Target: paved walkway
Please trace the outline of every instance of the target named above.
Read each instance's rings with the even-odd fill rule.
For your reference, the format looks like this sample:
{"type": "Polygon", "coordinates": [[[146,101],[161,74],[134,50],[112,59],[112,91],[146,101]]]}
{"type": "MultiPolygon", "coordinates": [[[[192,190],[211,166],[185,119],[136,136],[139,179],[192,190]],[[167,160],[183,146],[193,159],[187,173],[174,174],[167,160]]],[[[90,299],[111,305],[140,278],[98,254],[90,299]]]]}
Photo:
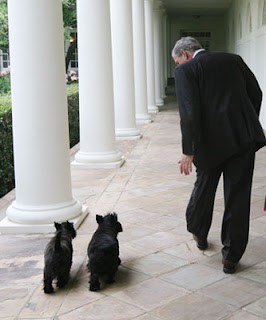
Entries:
{"type": "MultiPolygon", "coordinates": [[[[150,320],[154,319],[193,320],[210,320],[214,319],[247,320],[266,319],[266,214],[263,210],[266,187],[266,147],[257,153],[252,199],[252,213],[249,245],[236,273],[232,275],[226,275],[222,272],[220,230],[223,209],[222,184],[219,185],[215,206],[213,222],[209,237],[209,249],[203,252],[197,249],[191,235],[186,231],[185,210],[193,185],[195,173],[187,177],[180,175],[177,164],[181,150],[180,139],[179,116],[174,97],[170,97],[161,112],[154,116],[154,122],[141,127],[143,138],[138,141],[118,141],[117,146],[128,159],[121,169],[98,169],[84,170],[72,169],[73,191],[76,198],[89,207],[90,214],[78,230],[78,234],[74,241],[74,253],[70,284],[64,289],[58,290],[52,295],[43,294],[42,287],[43,250],[51,235],[0,235],[0,318],[5,320],[18,319],[55,319],[74,320],[78,319],[105,320],[127,319],[150,320]],[[119,268],[114,285],[102,285],[102,290],[96,293],[88,291],[87,246],[96,227],[95,214],[104,214],[110,211],[116,211],[125,231],[119,235],[122,266],[119,268]]],[[[13,191],[5,197],[0,199],[1,215],[14,195],[13,191]]]]}

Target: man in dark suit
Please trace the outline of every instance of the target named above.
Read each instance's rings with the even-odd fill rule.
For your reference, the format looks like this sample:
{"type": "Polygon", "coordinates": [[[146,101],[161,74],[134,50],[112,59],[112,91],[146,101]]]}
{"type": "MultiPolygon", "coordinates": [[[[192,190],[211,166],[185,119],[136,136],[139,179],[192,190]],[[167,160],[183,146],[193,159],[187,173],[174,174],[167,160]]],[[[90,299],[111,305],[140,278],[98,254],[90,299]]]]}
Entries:
{"type": "Polygon", "coordinates": [[[247,246],[249,229],[250,203],[251,190],[255,156],[255,152],[266,144],[266,140],[258,118],[262,99],[262,93],[254,75],[240,56],[228,53],[210,52],[203,49],[197,40],[191,37],[185,37],[177,41],[172,52],[172,56],[177,66],[175,72],[176,93],[180,112],[182,137],[182,145],[183,153],[179,162],[180,166],[180,172],[188,175],[192,170],[192,161],[196,167],[197,179],[186,211],[187,225],[188,231],[192,233],[199,249],[206,250],[208,245],[207,238],[212,219],[214,202],[217,186],[221,175],[223,173],[225,209],[223,219],[221,235],[223,246],[222,252],[223,258],[223,272],[228,273],[233,273],[247,246]]]}

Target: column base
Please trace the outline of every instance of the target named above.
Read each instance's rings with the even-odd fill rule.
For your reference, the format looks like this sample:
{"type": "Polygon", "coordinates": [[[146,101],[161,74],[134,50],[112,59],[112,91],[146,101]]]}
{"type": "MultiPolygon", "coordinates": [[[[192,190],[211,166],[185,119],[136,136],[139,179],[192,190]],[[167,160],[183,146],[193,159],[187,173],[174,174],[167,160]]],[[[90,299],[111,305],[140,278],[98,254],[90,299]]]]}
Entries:
{"type": "Polygon", "coordinates": [[[149,114],[136,114],[136,120],[137,124],[145,124],[150,123],[152,122],[151,117],[149,114]]]}
{"type": "Polygon", "coordinates": [[[71,167],[81,169],[89,169],[96,168],[94,169],[100,168],[105,169],[120,168],[125,163],[125,159],[123,156],[120,161],[109,163],[89,163],[82,163],[75,160],[71,163],[71,167]]]}
{"type": "Polygon", "coordinates": [[[152,105],[148,106],[148,112],[151,113],[158,113],[159,112],[159,108],[155,105],[152,105]]]}
{"type": "Polygon", "coordinates": [[[34,206],[26,205],[19,203],[15,200],[7,209],[6,214],[8,219],[13,222],[24,225],[37,225],[50,224],[55,222],[53,221],[64,221],[73,219],[78,217],[82,209],[82,205],[77,200],[73,199],[67,202],[50,205],[39,205],[34,206]]]}
{"type": "Polygon", "coordinates": [[[127,128],[123,129],[116,129],[115,131],[116,139],[119,140],[138,140],[142,138],[142,134],[140,132],[137,128],[127,128]]]}
{"type": "Polygon", "coordinates": [[[92,153],[80,151],[76,154],[74,161],[71,164],[72,167],[83,168],[87,169],[92,168],[118,168],[122,166],[124,164],[125,160],[121,153],[117,151],[118,152],[110,152],[92,153]]]}
{"type": "Polygon", "coordinates": [[[149,119],[151,120],[137,120],[136,118],[136,123],[140,125],[143,124],[148,124],[153,122],[153,120],[149,119]]]}
{"type": "Polygon", "coordinates": [[[163,99],[157,99],[156,102],[156,106],[163,106],[164,104],[164,103],[163,99]]]}
{"type": "MultiPolygon", "coordinates": [[[[45,224],[22,224],[14,222],[8,219],[8,217],[5,217],[0,223],[0,233],[5,234],[23,234],[48,233],[52,233],[56,230],[53,223],[45,224]]],[[[88,214],[88,209],[87,207],[83,205],[81,211],[80,215],[73,219],[69,219],[69,221],[73,222],[74,224],[75,229],[79,229],[78,228],[81,224],[88,214]]]]}

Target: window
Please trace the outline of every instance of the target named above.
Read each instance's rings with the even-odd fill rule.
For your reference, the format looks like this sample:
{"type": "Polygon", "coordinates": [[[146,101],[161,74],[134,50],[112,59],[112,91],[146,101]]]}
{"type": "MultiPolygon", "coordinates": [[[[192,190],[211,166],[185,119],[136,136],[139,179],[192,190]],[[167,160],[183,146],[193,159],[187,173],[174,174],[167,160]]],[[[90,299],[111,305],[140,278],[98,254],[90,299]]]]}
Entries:
{"type": "Polygon", "coordinates": [[[76,48],[75,51],[73,53],[71,57],[70,64],[70,68],[78,68],[78,53],[76,48]]]}
{"type": "Polygon", "coordinates": [[[8,68],[10,65],[9,55],[1,50],[0,51],[0,70],[7,69],[8,69],[8,68]]]}
{"type": "Polygon", "coordinates": [[[199,41],[203,48],[207,49],[205,50],[210,50],[211,38],[211,32],[209,31],[195,31],[185,30],[181,30],[180,33],[181,37],[185,37],[190,36],[195,38],[199,41]]]}
{"type": "Polygon", "coordinates": [[[262,17],[262,25],[266,25],[266,0],[264,0],[263,4],[262,17]]]}

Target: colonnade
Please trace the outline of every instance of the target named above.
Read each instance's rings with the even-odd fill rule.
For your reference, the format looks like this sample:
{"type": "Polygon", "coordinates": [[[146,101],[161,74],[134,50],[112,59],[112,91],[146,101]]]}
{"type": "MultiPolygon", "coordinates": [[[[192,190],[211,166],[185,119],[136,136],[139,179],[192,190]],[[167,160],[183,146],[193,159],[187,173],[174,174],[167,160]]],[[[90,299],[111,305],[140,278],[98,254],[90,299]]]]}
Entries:
{"type": "MultiPolygon", "coordinates": [[[[61,0],[8,0],[12,101],[14,158],[15,168],[16,199],[7,210],[7,217],[0,222],[0,233],[37,232],[49,232],[54,230],[53,221],[73,220],[77,228],[87,214],[87,208],[74,199],[72,193],[69,153],[69,144],[64,57],[64,38],[61,0]]],[[[158,112],[158,106],[163,105],[165,81],[165,67],[163,10],[161,0],[77,0],[77,15],[79,70],[80,142],[80,149],[71,165],[86,168],[118,168],[124,161],[122,154],[116,148],[115,139],[140,139],[142,135],[136,123],[151,123],[151,113],[158,112]]]]}

